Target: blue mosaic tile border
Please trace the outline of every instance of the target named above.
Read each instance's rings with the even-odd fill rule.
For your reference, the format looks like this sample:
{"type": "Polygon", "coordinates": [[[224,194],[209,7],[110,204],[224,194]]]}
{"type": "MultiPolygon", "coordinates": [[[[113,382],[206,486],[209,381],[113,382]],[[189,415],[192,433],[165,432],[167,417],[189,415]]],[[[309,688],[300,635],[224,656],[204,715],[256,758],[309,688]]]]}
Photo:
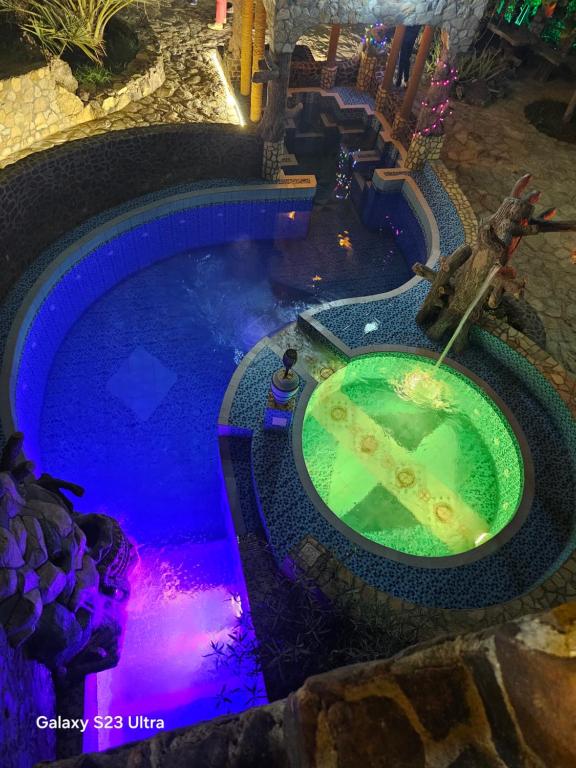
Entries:
{"type": "MultiPolygon", "coordinates": [[[[279,366],[279,358],[270,350],[263,349],[248,369],[236,392],[231,413],[235,423],[253,429],[252,449],[253,473],[263,522],[277,560],[282,563],[291,550],[307,535],[311,535],[332,552],[369,585],[402,599],[428,606],[462,609],[478,608],[508,601],[528,592],[558,570],[576,545],[574,514],[576,507],[576,427],[565,405],[546,379],[520,355],[486,332],[478,329],[473,334],[474,344],[457,360],[484,379],[509,406],[526,434],[535,464],[536,490],[534,502],[524,525],[512,540],[495,553],[477,562],[455,568],[428,570],[390,561],[360,549],[332,527],[315,508],[300,481],[288,433],[270,433],[262,429],[263,401],[272,372],[279,366]]],[[[352,349],[370,344],[400,344],[439,350],[439,346],[430,342],[414,321],[427,286],[421,283],[414,288],[390,299],[328,308],[317,312],[314,318],[352,349]]]]}
{"type": "Polygon", "coordinates": [[[355,106],[357,105],[366,106],[373,110],[375,109],[375,100],[371,95],[352,86],[337,86],[331,89],[331,93],[336,93],[346,106],[355,106]]]}
{"type": "Polygon", "coordinates": [[[447,256],[455,250],[465,242],[465,232],[456,208],[451,198],[431,166],[427,164],[422,171],[415,171],[411,174],[431,209],[437,222],[440,238],[440,252],[442,256],[447,256]]]}

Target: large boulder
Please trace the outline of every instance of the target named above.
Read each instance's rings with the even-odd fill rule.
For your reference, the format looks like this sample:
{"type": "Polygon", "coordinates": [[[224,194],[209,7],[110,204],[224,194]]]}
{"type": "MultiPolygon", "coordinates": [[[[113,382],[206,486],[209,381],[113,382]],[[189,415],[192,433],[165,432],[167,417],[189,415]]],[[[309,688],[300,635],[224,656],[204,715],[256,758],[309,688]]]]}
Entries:
{"type": "Polygon", "coordinates": [[[442,640],[411,649],[392,659],[351,666],[309,679],[300,690],[288,698],[285,727],[292,768],[388,768],[421,768],[432,764],[438,768],[501,768],[506,765],[512,768],[573,768],[576,764],[576,746],[573,739],[574,713],[576,709],[576,604],[569,604],[541,617],[528,618],[481,633],[442,640]]]}

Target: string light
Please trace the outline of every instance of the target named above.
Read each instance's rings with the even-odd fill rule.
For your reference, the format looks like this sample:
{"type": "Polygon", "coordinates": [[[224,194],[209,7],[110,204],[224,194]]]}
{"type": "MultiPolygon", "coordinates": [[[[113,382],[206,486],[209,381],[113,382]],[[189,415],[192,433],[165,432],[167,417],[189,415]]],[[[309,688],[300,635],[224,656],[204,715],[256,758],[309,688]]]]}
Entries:
{"type": "MultiPolygon", "coordinates": [[[[428,116],[432,120],[432,124],[415,131],[414,137],[419,136],[441,135],[443,132],[443,124],[446,116],[449,116],[453,111],[450,107],[448,94],[439,100],[437,100],[430,92],[433,88],[439,88],[447,90],[448,93],[451,87],[458,79],[458,73],[456,68],[445,63],[443,68],[448,71],[441,77],[436,77],[432,76],[430,87],[429,95],[421,101],[421,106],[424,116],[428,116]]],[[[439,59],[436,65],[437,72],[443,60],[439,59]]]]}
{"type": "Polygon", "coordinates": [[[336,199],[347,199],[350,194],[353,170],[356,160],[356,154],[359,150],[351,150],[343,144],[340,147],[338,156],[336,178],[336,185],[334,191],[336,199]]]}
{"type": "Polygon", "coordinates": [[[389,38],[386,34],[387,26],[381,23],[378,23],[366,31],[366,32],[362,39],[363,48],[370,47],[379,51],[383,51],[389,42],[389,38]]]}

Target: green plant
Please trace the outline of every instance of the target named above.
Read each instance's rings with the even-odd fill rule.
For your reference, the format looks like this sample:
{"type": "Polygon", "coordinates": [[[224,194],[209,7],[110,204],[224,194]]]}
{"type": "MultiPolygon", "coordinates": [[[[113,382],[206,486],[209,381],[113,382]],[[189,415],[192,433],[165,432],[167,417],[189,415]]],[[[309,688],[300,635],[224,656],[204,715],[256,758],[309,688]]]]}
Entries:
{"type": "Polygon", "coordinates": [[[437,31],[435,35],[434,40],[427,58],[425,66],[425,77],[428,81],[430,79],[436,67],[436,65],[442,53],[442,41],[441,36],[437,31]]]}
{"type": "Polygon", "coordinates": [[[59,56],[67,49],[76,48],[80,50],[91,60],[97,64],[101,63],[105,54],[104,35],[106,27],[114,16],[129,6],[150,4],[153,0],[0,0],[0,12],[14,13],[22,32],[35,39],[47,54],[59,56]]]}
{"type": "Polygon", "coordinates": [[[456,59],[456,65],[459,82],[468,82],[476,80],[489,80],[510,68],[508,60],[502,56],[501,51],[486,47],[480,52],[474,50],[470,52],[459,54],[456,59]]]}
{"type": "Polygon", "coordinates": [[[99,65],[87,64],[78,67],[73,73],[81,86],[90,89],[104,86],[110,83],[113,77],[113,73],[105,67],[99,65]]]}
{"type": "MultiPolygon", "coordinates": [[[[258,565],[259,555],[250,559],[257,573],[258,593],[251,595],[250,610],[242,612],[226,642],[213,642],[205,656],[211,658],[216,669],[226,667],[234,678],[248,680],[242,690],[220,691],[217,703],[221,707],[231,704],[228,693],[243,696],[245,706],[256,705],[263,696],[259,683],[262,673],[274,698],[281,698],[299,687],[307,677],[344,665],[388,657],[417,642],[419,621],[415,613],[406,618],[379,606],[359,603],[357,589],[342,587],[337,597],[329,601],[312,581],[297,572],[291,579],[274,569],[263,577],[258,565]]],[[[260,551],[269,552],[268,545],[263,545],[260,551]]]]}

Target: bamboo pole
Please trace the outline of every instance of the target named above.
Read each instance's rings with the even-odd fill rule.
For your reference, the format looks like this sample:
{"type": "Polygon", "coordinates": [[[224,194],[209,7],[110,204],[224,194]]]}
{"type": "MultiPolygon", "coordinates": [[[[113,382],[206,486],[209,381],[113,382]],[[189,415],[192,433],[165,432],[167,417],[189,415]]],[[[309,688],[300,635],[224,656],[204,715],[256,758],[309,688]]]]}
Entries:
{"type": "MultiPolygon", "coordinates": [[[[258,71],[259,67],[259,61],[264,57],[266,26],[266,11],[264,5],[263,0],[256,0],[254,18],[254,39],[252,61],[252,73],[258,71]]],[[[259,122],[262,115],[262,106],[263,84],[252,82],[251,87],[250,118],[251,122],[259,122]]]]}
{"type": "Polygon", "coordinates": [[[249,96],[251,88],[252,64],[252,31],[254,11],[254,0],[242,0],[241,58],[241,77],[240,90],[242,95],[249,96]]]}

